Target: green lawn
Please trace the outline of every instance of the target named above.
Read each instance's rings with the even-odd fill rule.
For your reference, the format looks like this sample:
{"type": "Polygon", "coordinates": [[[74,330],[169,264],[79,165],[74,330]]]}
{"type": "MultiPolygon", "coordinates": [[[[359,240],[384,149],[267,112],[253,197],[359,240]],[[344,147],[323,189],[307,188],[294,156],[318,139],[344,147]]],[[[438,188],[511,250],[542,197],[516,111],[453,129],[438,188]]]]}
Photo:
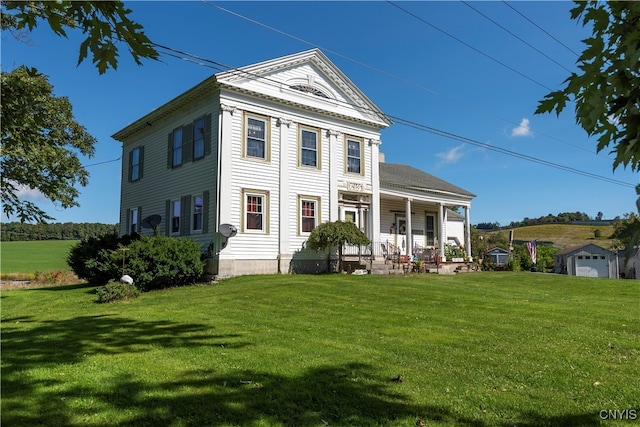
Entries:
{"type": "Polygon", "coordinates": [[[1,243],[0,271],[4,274],[15,273],[33,273],[45,271],[62,270],[71,270],[66,263],[66,259],[70,249],[74,245],[79,242],[72,240],[46,240],[42,241],[13,241],[1,243]]]}
{"type": "MultiPolygon", "coordinates": [[[[364,425],[413,426],[421,419],[426,425],[467,426],[600,426],[600,410],[640,410],[640,317],[640,282],[524,273],[483,272],[453,276],[421,275],[407,277],[327,275],[246,276],[223,281],[216,285],[179,288],[149,293],[129,302],[99,305],[91,287],[81,286],[3,291],[2,296],[2,426],[65,425],[90,426],[319,426],[364,425]]],[[[629,425],[623,421],[605,421],[604,426],[629,425]]]]}

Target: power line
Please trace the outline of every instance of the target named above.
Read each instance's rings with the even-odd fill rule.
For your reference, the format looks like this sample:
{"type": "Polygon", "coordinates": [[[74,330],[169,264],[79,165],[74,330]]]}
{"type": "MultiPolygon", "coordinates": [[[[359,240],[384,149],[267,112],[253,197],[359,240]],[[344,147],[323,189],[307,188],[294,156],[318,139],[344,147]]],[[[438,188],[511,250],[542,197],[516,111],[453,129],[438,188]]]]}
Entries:
{"type": "Polygon", "coordinates": [[[600,157],[608,157],[579,145],[573,144],[569,142],[551,135],[537,131],[527,126],[522,126],[522,124],[460,100],[450,97],[428,87],[405,78],[375,67],[357,60],[333,50],[321,46],[258,21],[205,0],[200,1],[206,5],[224,12],[259,26],[305,44],[311,47],[318,48],[325,52],[329,53],[353,63],[419,89],[448,101],[516,126],[517,127],[523,127],[530,131],[547,138],[600,157]]]}
{"type": "Polygon", "coordinates": [[[467,43],[429,22],[425,19],[413,13],[391,1],[387,0],[388,3],[397,8],[406,14],[412,17],[446,35],[461,44],[469,48],[504,67],[511,71],[551,92],[554,90],[551,88],[531,77],[521,72],[475,47],[467,43]]]}
{"type": "Polygon", "coordinates": [[[574,168],[506,149],[499,147],[470,138],[469,138],[428,126],[424,124],[408,120],[403,118],[389,115],[395,122],[419,130],[427,132],[440,136],[469,144],[514,157],[566,171],[613,184],[635,188],[635,184],[633,184],[574,168]]]}
{"type": "Polygon", "coordinates": [[[121,156],[116,159],[109,160],[91,164],[87,165],[84,165],[81,167],[86,168],[91,167],[114,162],[119,161],[122,159],[122,156],[121,156]]]}
{"type": "MultiPolygon", "coordinates": [[[[510,156],[579,175],[618,185],[635,188],[635,184],[629,183],[604,176],[588,172],[510,150],[499,147],[470,138],[429,126],[425,124],[413,121],[397,116],[387,114],[385,115],[397,123],[402,125],[450,139],[476,146],[510,156]]],[[[264,76],[238,68],[232,67],[219,62],[204,58],[182,51],[159,45],[164,49],[172,51],[180,52],[181,55],[196,58],[200,61],[210,63],[223,68],[229,71],[233,71],[247,75],[260,80],[275,87],[281,87],[282,83],[264,76]]],[[[377,112],[370,108],[351,104],[345,101],[335,100],[334,101],[364,112],[376,114],[377,112]]]]}
{"type": "Polygon", "coordinates": [[[543,28],[514,7],[505,1],[503,0],[502,3],[504,4],[540,30],[552,39],[558,43],[579,58],[580,55],[574,51],[569,47],[561,41],[548,32],[543,28]]]}
{"type": "Polygon", "coordinates": [[[465,1],[461,2],[488,20],[492,23],[500,28],[524,44],[540,54],[562,68],[571,74],[573,71],[569,69],[534,46],[511,31],[496,21],[494,20],[465,1]]]}

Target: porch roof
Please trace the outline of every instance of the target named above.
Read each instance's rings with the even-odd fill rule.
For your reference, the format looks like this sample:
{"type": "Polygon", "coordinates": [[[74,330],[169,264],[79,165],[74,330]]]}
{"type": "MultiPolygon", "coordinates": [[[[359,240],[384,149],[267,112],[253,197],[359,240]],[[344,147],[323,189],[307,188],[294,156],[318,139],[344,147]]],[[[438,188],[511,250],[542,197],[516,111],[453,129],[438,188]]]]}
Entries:
{"type": "Polygon", "coordinates": [[[453,194],[467,198],[474,198],[476,195],[455,185],[408,165],[387,163],[379,163],[379,169],[380,183],[381,187],[399,187],[416,191],[425,192],[437,192],[453,194]]]}

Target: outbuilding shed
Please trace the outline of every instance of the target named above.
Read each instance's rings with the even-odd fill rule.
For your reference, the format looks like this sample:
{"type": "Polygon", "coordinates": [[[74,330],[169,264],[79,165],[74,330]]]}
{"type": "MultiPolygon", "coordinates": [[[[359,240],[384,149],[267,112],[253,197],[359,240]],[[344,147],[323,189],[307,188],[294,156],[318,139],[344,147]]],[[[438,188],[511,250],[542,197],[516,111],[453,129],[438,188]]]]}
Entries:
{"type": "Polygon", "coordinates": [[[618,269],[617,254],[594,244],[588,244],[586,245],[569,248],[557,253],[554,257],[554,272],[557,273],[578,276],[593,277],[618,278],[618,269]]]}
{"type": "Polygon", "coordinates": [[[495,247],[486,251],[486,257],[488,257],[495,266],[499,267],[503,267],[508,265],[509,251],[505,249],[499,247],[495,247]]]}

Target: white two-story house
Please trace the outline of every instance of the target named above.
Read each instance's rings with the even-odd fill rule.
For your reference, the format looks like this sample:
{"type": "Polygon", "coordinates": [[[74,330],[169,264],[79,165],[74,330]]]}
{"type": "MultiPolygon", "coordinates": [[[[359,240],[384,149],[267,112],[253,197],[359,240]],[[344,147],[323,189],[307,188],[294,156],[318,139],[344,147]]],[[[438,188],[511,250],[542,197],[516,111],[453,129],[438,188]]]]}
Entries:
{"type": "Polygon", "coordinates": [[[305,249],[305,242],[315,226],[325,221],[345,220],[355,222],[372,240],[375,253],[390,246],[409,254],[418,247],[433,247],[443,252],[445,242],[458,242],[470,255],[469,232],[469,208],[473,194],[408,166],[380,163],[380,131],[392,123],[320,50],[310,50],[214,75],[114,134],[113,138],[123,143],[123,157],[120,220],[120,234],[135,232],[151,235],[154,231],[196,240],[209,255],[208,272],[221,277],[257,273],[321,271],[326,268],[326,255],[305,249]],[[446,207],[463,207],[465,216],[452,214],[446,207]],[[230,228],[236,233],[227,238],[230,228]]]}

